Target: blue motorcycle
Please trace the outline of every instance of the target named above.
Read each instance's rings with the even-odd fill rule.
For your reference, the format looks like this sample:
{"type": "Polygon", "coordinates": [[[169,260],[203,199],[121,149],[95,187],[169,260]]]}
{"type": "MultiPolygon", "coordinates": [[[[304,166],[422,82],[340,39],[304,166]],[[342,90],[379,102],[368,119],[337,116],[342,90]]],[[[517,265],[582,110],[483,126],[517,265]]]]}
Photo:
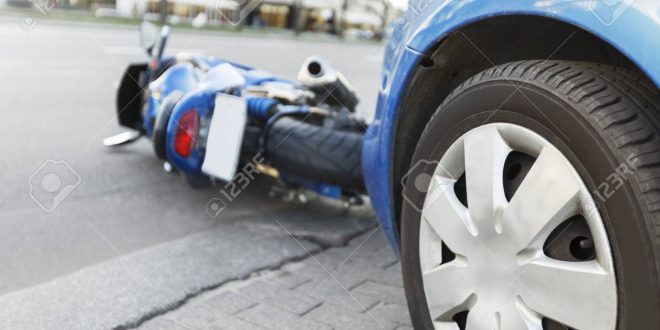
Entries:
{"type": "Polygon", "coordinates": [[[156,156],[165,161],[166,166],[180,171],[193,186],[212,181],[230,182],[247,167],[275,177],[288,188],[311,190],[328,197],[355,202],[365,190],[361,166],[361,153],[363,138],[367,123],[354,113],[359,98],[353,87],[344,76],[322,58],[315,56],[308,58],[298,73],[298,81],[294,82],[258,69],[208,56],[180,53],[170,57],[164,55],[170,30],[167,26],[160,28],[145,22],[141,28],[141,44],[149,56],[149,62],[131,64],[124,73],[117,94],[117,116],[121,125],[132,130],[103,140],[106,146],[114,147],[130,143],[144,136],[151,139],[156,156]]]}

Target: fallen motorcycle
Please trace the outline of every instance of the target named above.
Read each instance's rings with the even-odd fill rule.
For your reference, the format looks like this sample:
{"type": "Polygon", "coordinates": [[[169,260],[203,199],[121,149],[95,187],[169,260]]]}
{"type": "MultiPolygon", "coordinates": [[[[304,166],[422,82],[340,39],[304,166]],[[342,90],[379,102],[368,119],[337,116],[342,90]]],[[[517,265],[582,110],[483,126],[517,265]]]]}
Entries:
{"type": "Polygon", "coordinates": [[[143,136],[151,139],[156,156],[164,160],[167,167],[172,167],[182,173],[192,185],[213,181],[231,182],[238,172],[240,164],[256,164],[258,171],[278,178],[288,189],[307,189],[328,197],[353,201],[365,191],[361,165],[361,154],[363,138],[367,123],[354,112],[359,100],[355,90],[345,77],[322,58],[314,56],[306,60],[299,72],[296,83],[261,70],[212,57],[183,53],[172,56],[164,56],[170,29],[166,26],[160,30],[152,24],[144,23],[141,28],[141,44],[150,58],[148,63],[133,63],[126,69],[117,92],[117,116],[121,125],[132,130],[103,140],[106,146],[115,147],[133,142],[143,136]]]}

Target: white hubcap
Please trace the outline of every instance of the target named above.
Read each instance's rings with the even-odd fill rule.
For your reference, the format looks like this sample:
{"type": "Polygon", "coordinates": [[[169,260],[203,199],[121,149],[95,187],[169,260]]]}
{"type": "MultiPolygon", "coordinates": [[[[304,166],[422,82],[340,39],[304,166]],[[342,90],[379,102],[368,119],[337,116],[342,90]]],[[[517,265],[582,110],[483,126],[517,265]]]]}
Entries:
{"type": "Polygon", "coordinates": [[[420,263],[424,288],[430,314],[436,329],[459,329],[453,318],[458,312],[468,311],[466,329],[542,329],[542,319],[546,318],[576,329],[615,329],[617,314],[617,295],[613,263],[606,232],[591,195],[574,168],[558,149],[536,133],[517,125],[498,123],[478,127],[465,134],[452,145],[437,165],[425,199],[420,228],[420,263]],[[544,251],[544,244],[551,232],[566,220],[581,214],[589,227],[596,257],[586,261],[563,261],[549,257],[544,251]],[[512,150],[521,152],[537,158],[515,193],[508,202],[502,184],[505,160],[512,150]],[[466,180],[467,207],[461,204],[453,186],[464,173],[466,180]],[[442,243],[457,256],[451,261],[442,263],[442,243]]]}

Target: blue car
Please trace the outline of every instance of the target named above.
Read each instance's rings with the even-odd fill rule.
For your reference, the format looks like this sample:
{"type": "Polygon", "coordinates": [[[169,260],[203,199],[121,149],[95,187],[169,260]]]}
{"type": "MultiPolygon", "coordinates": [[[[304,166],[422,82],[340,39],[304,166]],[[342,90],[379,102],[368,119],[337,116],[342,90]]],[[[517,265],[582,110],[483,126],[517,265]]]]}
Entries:
{"type": "Polygon", "coordinates": [[[405,290],[415,329],[660,329],[660,37],[660,2],[656,0],[584,0],[580,1],[482,0],[450,1],[412,0],[405,15],[393,24],[393,34],[387,47],[376,117],[364,137],[363,170],[369,195],[388,238],[401,257],[405,290]]]}

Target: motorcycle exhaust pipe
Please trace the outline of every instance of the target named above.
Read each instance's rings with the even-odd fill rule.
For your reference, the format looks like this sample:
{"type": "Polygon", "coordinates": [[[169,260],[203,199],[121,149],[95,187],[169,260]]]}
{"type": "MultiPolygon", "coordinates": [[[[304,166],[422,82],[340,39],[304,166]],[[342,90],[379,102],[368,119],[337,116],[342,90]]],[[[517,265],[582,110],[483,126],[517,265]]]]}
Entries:
{"type": "Polygon", "coordinates": [[[317,102],[321,102],[331,106],[346,107],[350,112],[354,112],[359,100],[356,90],[343,74],[337,70],[324,59],[318,56],[310,56],[304,63],[299,72],[298,77],[299,82],[304,86],[309,88],[315,93],[317,102]]]}

